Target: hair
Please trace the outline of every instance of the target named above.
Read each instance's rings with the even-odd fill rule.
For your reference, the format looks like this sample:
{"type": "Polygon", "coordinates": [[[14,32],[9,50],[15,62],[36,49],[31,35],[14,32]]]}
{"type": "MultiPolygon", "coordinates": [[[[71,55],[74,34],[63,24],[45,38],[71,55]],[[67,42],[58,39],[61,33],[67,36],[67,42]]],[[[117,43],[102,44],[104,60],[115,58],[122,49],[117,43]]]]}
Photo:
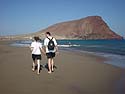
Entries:
{"type": "Polygon", "coordinates": [[[39,41],[41,39],[37,36],[35,36],[34,39],[35,41],[39,41]]]}
{"type": "Polygon", "coordinates": [[[46,32],[46,35],[47,33],[50,37],[51,35],[51,33],[50,32],[46,32]]]}

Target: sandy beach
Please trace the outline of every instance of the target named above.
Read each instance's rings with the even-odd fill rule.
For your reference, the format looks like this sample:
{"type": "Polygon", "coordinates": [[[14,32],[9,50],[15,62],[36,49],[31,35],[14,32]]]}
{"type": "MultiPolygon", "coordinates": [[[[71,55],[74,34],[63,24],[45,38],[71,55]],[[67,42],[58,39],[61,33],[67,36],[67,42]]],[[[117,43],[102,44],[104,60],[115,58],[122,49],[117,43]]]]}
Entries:
{"type": "MultiPolygon", "coordinates": [[[[125,93],[125,83],[125,78],[123,78],[123,72],[125,75],[125,69],[123,69],[110,65],[103,63],[106,59],[105,58],[92,55],[84,53],[73,52],[65,51],[60,51],[59,55],[57,55],[55,59],[55,63],[56,67],[54,72],[52,74],[48,74],[48,73],[47,69],[43,67],[40,73],[40,75],[37,75],[36,72],[32,72],[31,68],[32,64],[31,54],[29,48],[25,47],[16,47],[8,46],[9,42],[1,41],[0,44],[0,94],[121,94],[125,93]]],[[[42,58],[41,65],[45,66],[47,62],[46,56],[42,55],[42,58]]]]}

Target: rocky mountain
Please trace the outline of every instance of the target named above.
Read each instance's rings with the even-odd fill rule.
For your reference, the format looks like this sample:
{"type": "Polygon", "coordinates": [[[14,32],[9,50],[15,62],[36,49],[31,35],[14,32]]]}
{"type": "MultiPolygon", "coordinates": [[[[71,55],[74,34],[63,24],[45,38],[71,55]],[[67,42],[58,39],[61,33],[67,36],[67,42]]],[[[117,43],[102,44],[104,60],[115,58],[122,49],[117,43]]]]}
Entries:
{"type": "Polygon", "coordinates": [[[54,37],[58,39],[86,39],[84,40],[91,39],[123,39],[123,37],[122,37],[111,30],[109,27],[100,16],[88,16],[88,17],[76,20],[70,21],[59,23],[58,23],[47,28],[38,32],[30,34],[29,34],[14,36],[9,37],[12,39],[28,39],[36,35],[41,37],[42,38],[46,37],[45,36],[45,32],[51,32],[54,37]]]}
{"type": "Polygon", "coordinates": [[[53,36],[56,36],[54,37],[61,39],[59,38],[64,39],[123,39],[123,37],[122,37],[111,30],[109,27],[100,16],[91,16],[77,20],[65,22],[59,23],[51,26],[43,30],[39,31],[39,35],[40,33],[42,34],[46,32],[51,32],[53,36]]]}

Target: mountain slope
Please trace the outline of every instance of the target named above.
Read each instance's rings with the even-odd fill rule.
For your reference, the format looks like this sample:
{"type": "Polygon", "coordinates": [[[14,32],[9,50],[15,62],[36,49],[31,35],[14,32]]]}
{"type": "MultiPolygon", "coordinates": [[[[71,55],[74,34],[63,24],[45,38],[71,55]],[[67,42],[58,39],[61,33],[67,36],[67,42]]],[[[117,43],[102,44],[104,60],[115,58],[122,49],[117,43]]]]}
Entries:
{"type": "Polygon", "coordinates": [[[38,34],[41,34],[47,32],[51,32],[55,37],[65,39],[121,39],[123,38],[111,30],[108,26],[103,20],[100,16],[90,16],[82,19],[71,21],[59,23],[51,26],[45,29],[38,32],[38,34]]]}
{"type": "Polygon", "coordinates": [[[58,23],[47,28],[38,32],[33,33],[31,34],[27,34],[14,36],[0,37],[0,39],[20,39],[18,40],[23,39],[29,39],[34,36],[40,36],[42,39],[45,38],[45,32],[51,32],[54,37],[58,39],[87,39],[85,40],[90,39],[123,39],[123,37],[122,37],[111,30],[109,27],[100,16],[88,16],[88,17],[76,20],[70,21],[59,23],[58,23]]]}

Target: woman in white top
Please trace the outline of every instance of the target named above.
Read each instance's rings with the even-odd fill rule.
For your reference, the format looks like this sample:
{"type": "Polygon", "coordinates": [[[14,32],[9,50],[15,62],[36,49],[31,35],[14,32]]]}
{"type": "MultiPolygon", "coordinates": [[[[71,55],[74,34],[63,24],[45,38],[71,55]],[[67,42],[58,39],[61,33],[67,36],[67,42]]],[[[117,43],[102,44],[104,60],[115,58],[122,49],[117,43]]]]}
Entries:
{"type": "Polygon", "coordinates": [[[32,53],[33,65],[32,70],[35,71],[35,67],[37,64],[37,74],[40,74],[40,66],[41,54],[41,50],[44,54],[44,50],[42,48],[42,44],[38,41],[40,40],[39,37],[34,37],[34,42],[32,42],[30,48],[32,53]]]}
{"type": "Polygon", "coordinates": [[[53,59],[55,56],[55,54],[58,50],[56,39],[51,36],[50,32],[46,32],[46,38],[44,40],[44,44],[46,51],[46,55],[48,59],[48,71],[49,69],[48,73],[54,72],[53,71],[54,63],[53,59]]]}

